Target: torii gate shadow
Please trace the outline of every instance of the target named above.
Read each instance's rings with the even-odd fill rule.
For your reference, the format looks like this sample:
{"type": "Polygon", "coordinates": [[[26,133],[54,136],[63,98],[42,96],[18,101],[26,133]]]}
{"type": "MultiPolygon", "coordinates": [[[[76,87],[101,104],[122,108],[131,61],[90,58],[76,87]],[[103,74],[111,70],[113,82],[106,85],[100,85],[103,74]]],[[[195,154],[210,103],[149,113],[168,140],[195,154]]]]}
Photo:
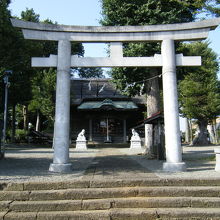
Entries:
{"type": "MultiPolygon", "coordinates": [[[[117,179],[128,179],[151,178],[160,177],[161,174],[172,177],[172,175],[162,172],[162,165],[163,161],[153,160],[148,160],[145,155],[129,154],[129,148],[112,148],[108,149],[104,148],[94,149],[89,149],[86,151],[78,152],[71,148],[70,151],[70,161],[73,166],[72,172],[67,174],[53,173],[47,171],[52,160],[52,154],[53,152],[51,148],[42,148],[30,146],[22,146],[16,148],[14,147],[6,151],[6,158],[0,161],[0,181],[34,180],[55,181],[71,180],[79,178],[86,178],[91,179],[95,178],[102,179],[100,178],[117,179]]],[[[188,171],[178,175],[181,177],[194,177],[197,172],[201,174],[206,172],[211,173],[217,177],[219,176],[217,172],[214,171],[214,167],[215,161],[211,160],[214,154],[212,146],[207,148],[190,147],[190,148],[185,147],[183,157],[187,165],[188,171]],[[198,153],[199,150],[201,155],[203,156],[202,160],[198,153]]]]}

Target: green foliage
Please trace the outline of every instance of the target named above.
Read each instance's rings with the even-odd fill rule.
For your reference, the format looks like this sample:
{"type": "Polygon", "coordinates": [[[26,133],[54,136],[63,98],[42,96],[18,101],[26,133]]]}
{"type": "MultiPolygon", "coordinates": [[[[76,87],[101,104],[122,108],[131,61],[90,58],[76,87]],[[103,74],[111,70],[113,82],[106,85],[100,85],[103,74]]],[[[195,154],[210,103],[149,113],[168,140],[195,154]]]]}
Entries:
{"type": "MultiPolygon", "coordinates": [[[[196,1],[190,0],[186,1],[174,0],[161,0],[157,1],[151,0],[141,0],[137,1],[133,0],[102,0],[102,13],[103,17],[100,23],[103,25],[142,25],[165,24],[169,24],[183,22],[189,22],[194,20],[196,14],[201,10],[203,5],[205,1],[196,1]]],[[[128,83],[136,82],[145,80],[151,77],[152,68],[113,68],[112,72],[111,74],[117,86],[120,90],[124,90],[128,83]]],[[[161,49],[160,43],[131,43],[127,44],[124,44],[124,56],[152,56],[156,53],[160,53],[161,49]]],[[[137,84],[128,89],[127,92],[128,95],[133,95],[138,94],[140,90],[141,84],[137,84]]],[[[162,69],[158,68],[152,71],[160,73],[162,69]]]]}
{"type": "Polygon", "coordinates": [[[4,70],[11,69],[17,64],[16,54],[18,54],[19,50],[19,44],[18,46],[19,37],[17,31],[13,28],[12,27],[10,21],[10,11],[8,10],[8,6],[10,2],[10,1],[5,0],[1,0],[0,3],[0,69],[1,75],[4,70]]]}
{"type": "Polygon", "coordinates": [[[151,0],[102,0],[102,12],[103,18],[100,23],[103,25],[133,25],[158,24],[158,22],[161,24],[166,24],[169,19],[169,23],[187,22],[195,20],[196,15],[203,13],[219,16],[220,12],[219,6],[220,2],[219,0],[187,0],[183,1],[179,0],[161,0],[157,1],[151,0]]]}
{"type": "Polygon", "coordinates": [[[15,136],[16,142],[26,142],[27,140],[28,131],[21,129],[16,129],[15,136]]]}
{"type": "Polygon", "coordinates": [[[14,34],[15,34],[12,27],[11,28],[10,19],[10,12],[8,9],[8,5],[10,2],[11,1],[1,0],[0,3],[0,45],[0,69],[1,71],[10,67],[9,63],[12,64],[10,57],[10,56],[12,53],[12,51],[7,49],[11,48],[10,47],[10,46],[14,46],[13,41],[14,34]]]}
{"type": "Polygon", "coordinates": [[[212,13],[210,14],[218,17],[220,16],[220,0],[208,0],[210,1],[205,1],[204,7],[203,10],[205,13],[206,14],[212,13]]]}
{"type": "MultiPolygon", "coordinates": [[[[25,40],[27,57],[26,55],[27,67],[30,67],[32,74],[29,79],[30,91],[31,97],[29,103],[30,103],[29,107],[29,111],[36,114],[37,112],[47,120],[47,125],[49,126],[53,123],[54,119],[55,105],[55,96],[56,74],[56,70],[53,68],[48,69],[32,68],[30,65],[31,57],[35,56],[40,57],[47,57],[51,54],[57,54],[57,49],[58,45],[57,42],[49,41],[35,41],[25,40]]],[[[26,9],[26,11],[22,13],[22,19],[28,21],[39,22],[39,15],[34,13],[33,9],[26,9]]],[[[71,50],[72,54],[76,54],[82,56],[84,52],[83,47],[81,43],[72,43],[71,50]]],[[[50,20],[48,19],[43,22],[49,24],[55,24],[50,20]]],[[[28,68],[25,69],[28,71],[28,68]]]]}
{"type": "Polygon", "coordinates": [[[35,111],[39,110],[42,114],[48,118],[48,120],[53,121],[53,119],[55,108],[55,93],[56,77],[56,73],[55,69],[51,68],[49,68],[51,69],[38,71],[36,75],[33,77],[32,82],[32,91],[33,97],[30,104],[30,111],[35,111]]]}
{"type": "Polygon", "coordinates": [[[156,1],[152,0],[138,0],[140,1],[132,0],[102,0],[102,12],[103,18],[100,24],[107,25],[136,25],[157,24],[161,24],[183,22],[191,21],[195,18],[193,13],[200,7],[200,4],[195,5],[195,1],[163,0],[156,1]]]}
{"type": "Polygon", "coordinates": [[[21,14],[21,19],[28,21],[35,22],[39,22],[40,15],[35,13],[32,7],[31,9],[26,8],[26,11],[22,11],[21,14]]]}
{"type": "MultiPolygon", "coordinates": [[[[31,103],[30,110],[33,112],[40,111],[41,115],[45,116],[48,120],[52,121],[54,112],[55,88],[55,81],[56,75],[54,69],[45,70],[31,67],[31,57],[46,57],[52,54],[57,54],[57,42],[53,41],[36,41],[24,39],[22,32],[18,29],[12,27],[10,20],[11,15],[8,9],[8,5],[11,1],[1,0],[0,3],[0,78],[5,70],[13,70],[13,74],[10,78],[9,101],[9,108],[11,104],[16,105],[20,104],[23,105],[27,105],[31,103]],[[40,88],[40,92],[36,92],[38,87],[40,88]]],[[[33,9],[27,9],[21,13],[21,19],[27,21],[36,22],[40,22],[40,15],[35,13],[33,9]]],[[[72,54],[83,56],[84,52],[83,47],[81,43],[72,43],[72,54]]],[[[3,104],[2,96],[3,90],[3,84],[0,88],[0,100],[3,104]]],[[[54,24],[51,20],[47,19],[43,23],[54,24]]]]}
{"type": "MultiPolygon", "coordinates": [[[[23,127],[23,106],[21,104],[17,104],[16,107],[16,111],[15,109],[16,115],[15,115],[17,127],[19,128],[23,127]]],[[[13,110],[9,109],[9,115],[12,115],[12,111],[13,110]]]]}
{"type": "MultiPolygon", "coordinates": [[[[21,61],[19,56],[21,55],[22,51],[21,47],[22,41],[20,36],[21,36],[20,32],[12,27],[10,20],[11,14],[10,16],[10,11],[8,10],[8,6],[10,2],[10,1],[5,0],[1,0],[0,3],[0,78],[1,82],[0,91],[0,103],[4,102],[3,98],[4,92],[4,86],[3,82],[2,77],[6,70],[13,70],[13,75],[22,68],[21,67],[21,61]]],[[[13,89],[13,85],[11,84],[9,95],[10,98],[10,94],[12,87],[13,89]]],[[[0,112],[4,111],[3,110],[3,105],[1,105],[0,112]]],[[[8,80],[11,82],[13,78],[13,76],[8,80]]]]}
{"type": "Polygon", "coordinates": [[[190,44],[185,44],[182,46],[186,52],[188,49],[188,53],[185,55],[201,55],[202,59],[202,67],[185,68],[187,73],[184,78],[179,84],[180,98],[180,104],[181,110],[184,116],[195,119],[202,120],[211,120],[215,118],[220,112],[220,95],[219,82],[217,79],[218,65],[217,56],[208,46],[208,42],[198,42],[190,44]]]}
{"type": "MultiPolygon", "coordinates": [[[[10,67],[13,71],[13,75],[10,79],[11,85],[9,92],[9,104],[15,104],[19,103],[24,104],[29,102],[32,96],[31,91],[31,86],[30,81],[31,77],[35,74],[36,71],[31,67],[31,56],[38,56],[39,54],[40,44],[36,42],[32,41],[26,41],[23,37],[21,31],[14,28],[10,26],[15,32],[16,30],[16,37],[20,40],[16,42],[17,44],[18,50],[14,53],[12,58],[15,63],[10,67]]],[[[23,20],[32,21],[39,21],[39,16],[34,13],[33,9],[28,9],[24,12],[22,12],[22,18],[23,20]]],[[[8,51],[12,51],[10,47],[8,51]]]]}
{"type": "MultiPolygon", "coordinates": [[[[102,0],[102,20],[99,22],[103,25],[114,25],[118,26],[123,25],[144,25],[163,24],[167,24],[187,22],[194,21],[197,15],[205,12],[210,14],[211,10],[210,6],[214,9],[218,8],[220,0],[197,0],[199,1],[189,0],[184,1],[178,0],[160,0],[156,1],[152,0],[102,0]]],[[[144,80],[151,77],[151,73],[152,69],[146,68],[113,68],[112,72],[111,74],[118,88],[122,90],[126,87],[127,83],[130,83],[144,80]]],[[[160,53],[161,51],[160,44],[156,43],[131,43],[127,44],[124,44],[124,52],[125,56],[152,56],[156,53],[160,53]]],[[[127,94],[133,95],[138,93],[141,85],[140,84],[128,89],[127,94]]],[[[156,72],[161,72],[161,70],[157,68],[156,72]]]]}

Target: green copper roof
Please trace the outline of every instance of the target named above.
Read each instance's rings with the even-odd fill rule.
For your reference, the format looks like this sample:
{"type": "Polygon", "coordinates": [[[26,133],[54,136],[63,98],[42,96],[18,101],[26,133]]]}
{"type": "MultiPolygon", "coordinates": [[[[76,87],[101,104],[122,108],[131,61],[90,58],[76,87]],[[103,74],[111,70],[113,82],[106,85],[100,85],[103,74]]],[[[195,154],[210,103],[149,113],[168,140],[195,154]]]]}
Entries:
{"type": "Polygon", "coordinates": [[[134,110],[138,109],[137,105],[134,102],[130,101],[113,101],[110,99],[106,99],[103,101],[86,101],[84,102],[80,105],[78,107],[79,110],[96,110],[100,109],[113,110],[111,109],[120,110],[134,110]]]}

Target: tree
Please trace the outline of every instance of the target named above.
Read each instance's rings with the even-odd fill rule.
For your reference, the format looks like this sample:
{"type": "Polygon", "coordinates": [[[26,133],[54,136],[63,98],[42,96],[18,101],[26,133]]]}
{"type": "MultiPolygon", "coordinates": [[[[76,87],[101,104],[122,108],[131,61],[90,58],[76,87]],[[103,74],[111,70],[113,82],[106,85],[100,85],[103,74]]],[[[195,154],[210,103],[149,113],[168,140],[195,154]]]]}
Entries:
{"type": "MultiPolygon", "coordinates": [[[[195,18],[195,14],[201,10],[205,1],[196,1],[190,0],[186,1],[172,0],[169,1],[165,0],[153,1],[155,0],[141,0],[137,1],[133,0],[102,0],[102,13],[103,17],[101,21],[101,25],[143,25],[164,24],[168,24],[193,21],[195,18]]],[[[145,84],[145,91],[147,98],[147,116],[149,117],[160,110],[159,82],[158,77],[161,73],[161,68],[113,68],[112,72],[112,76],[118,88],[123,91],[127,88],[126,93],[129,95],[135,95],[139,93],[144,81],[145,84]],[[142,83],[133,84],[138,81],[142,83]],[[129,83],[131,86],[127,87],[129,83]]],[[[124,56],[152,56],[156,53],[160,53],[161,51],[159,43],[127,43],[123,45],[124,49],[124,56]]],[[[152,135],[152,128],[149,124],[149,131],[147,139],[149,140],[148,147],[149,154],[154,154],[153,150],[152,135]]]]}
{"type": "MultiPolygon", "coordinates": [[[[33,73],[29,81],[31,90],[30,94],[32,95],[31,99],[27,102],[32,112],[36,113],[36,130],[39,130],[40,128],[41,115],[45,117],[49,123],[47,124],[51,125],[54,121],[55,101],[55,96],[56,74],[56,70],[53,68],[46,69],[38,68],[32,68],[30,64],[31,60],[31,57],[35,56],[40,57],[46,57],[52,54],[57,54],[57,49],[58,45],[57,42],[51,41],[47,41],[43,42],[37,41],[25,40],[26,45],[26,49],[27,59],[26,58],[28,69],[27,67],[26,71],[30,70],[33,73]]],[[[39,22],[40,15],[34,13],[34,9],[27,9],[21,13],[21,18],[26,21],[39,22]]],[[[76,43],[72,42],[71,45],[71,53],[81,56],[85,53],[84,52],[83,47],[81,43],[76,43]]],[[[57,24],[48,19],[42,22],[44,23],[51,24],[57,24]]]]}
{"type": "Polygon", "coordinates": [[[186,68],[187,73],[184,77],[184,79],[180,81],[179,86],[180,95],[179,97],[180,101],[180,105],[181,111],[185,117],[192,119],[197,119],[197,123],[199,127],[199,135],[195,144],[200,145],[204,145],[208,144],[207,135],[207,127],[208,123],[215,119],[218,114],[220,114],[220,96],[219,83],[217,79],[217,73],[219,69],[218,65],[217,56],[208,46],[209,44],[206,42],[198,42],[190,44],[184,44],[183,49],[186,55],[201,55],[202,59],[202,67],[196,67],[186,68]]]}
{"type": "MultiPolygon", "coordinates": [[[[195,20],[197,14],[202,13],[205,6],[207,8],[211,1],[201,0],[196,1],[190,0],[186,1],[172,0],[169,1],[165,0],[153,1],[155,0],[142,0],[138,1],[132,0],[102,0],[102,13],[103,19],[99,22],[103,25],[117,25],[115,26],[124,25],[145,25],[164,24],[168,24],[186,22],[190,22],[195,20]]],[[[152,73],[154,75],[158,73],[158,69],[154,70],[147,68],[113,68],[112,75],[115,80],[115,82],[120,89],[124,90],[127,84],[136,81],[143,81],[148,78],[150,78],[152,73]]],[[[127,44],[124,44],[124,56],[152,56],[156,53],[161,53],[160,44],[154,43],[131,43],[127,44]]],[[[132,95],[138,94],[140,89],[140,85],[136,85],[129,88],[128,93],[132,95]]]]}
{"type": "MultiPolygon", "coordinates": [[[[36,74],[36,70],[32,69],[31,64],[31,56],[38,56],[41,46],[38,42],[32,41],[26,41],[23,37],[20,30],[18,30],[20,35],[21,41],[20,47],[22,48],[22,52],[20,57],[21,67],[19,71],[17,71],[14,75],[12,79],[12,86],[11,93],[12,93],[11,97],[10,102],[12,105],[14,110],[16,109],[15,107],[18,103],[22,105],[23,119],[23,127],[26,131],[28,129],[29,115],[28,106],[32,98],[31,85],[31,78],[36,74]]],[[[21,19],[26,21],[39,22],[39,15],[35,13],[33,9],[26,9],[26,11],[22,11],[21,15],[21,19]]],[[[13,119],[12,126],[15,122],[13,119]]],[[[12,114],[15,115],[15,113],[12,114]]]]}
{"type": "Polygon", "coordinates": [[[37,72],[39,73],[35,75],[32,80],[32,91],[33,97],[30,103],[30,110],[36,112],[36,130],[39,131],[40,129],[40,122],[41,118],[40,116],[41,114],[45,116],[50,125],[53,121],[54,123],[55,102],[55,95],[56,75],[56,71],[53,67],[49,69],[45,69],[37,72]]]}
{"type": "MultiPolygon", "coordinates": [[[[19,34],[18,33],[12,26],[10,20],[10,11],[8,10],[8,6],[11,2],[8,0],[1,0],[0,3],[0,77],[2,82],[2,77],[6,69],[7,70],[16,70],[20,62],[19,58],[18,60],[17,54],[20,54],[20,50],[19,46],[21,42],[19,38],[19,34]]],[[[0,91],[1,93],[2,91],[2,87],[1,86],[0,91]]]]}
{"type": "MultiPolygon", "coordinates": [[[[10,20],[11,15],[9,10],[7,8],[11,1],[1,0],[0,5],[0,59],[0,76],[8,69],[13,70],[13,75],[10,79],[11,83],[9,94],[9,105],[12,106],[13,111],[12,115],[16,116],[15,115],[15,106],[18,104],[22,104],[24,107],[24,126],[27,130],[28,119],[25,119],[28,114],[28,105],[36,98],[36,94],[33,94],[35,85],[32,83],[37,83],[33,79],[38,75],[42,76],[41,81],[46,80],[47,76],[47,72],[52,72],[50,71],[43,71],[43,69],[31,68],[31,57],[37,56],[38,57],[43,57],[48,56],[51,54],[57,54],[57,42],[50,41],[44,42],[35,41],[29,40],[24,39],[23,35],[20,30],[12,27],[10,20]]],[[[21,13],[21,19],[26,21],[39,22],[40,16],[35,13],[33,9],[27,9],[21,13]]],[[[81,43],[72,43],[72,54],[76,54],[82,56],[84,53],[83,47],[81,43]]],[[[54,110],[50,110],[46,111],[45,105],[37,105],[40,106],[39,112],[40,110],[47,118],[50,112],[54,110]]],[[[43,22],[48,23],[54,23],[48,19],[43,22]]],[[[15,116],[11,127],[15,127],[15,116]]],[[[51,97],[50,94],[45,94],[45,90],[44,92],[45,97],[51,97]]],[[[55,87],[55,82],[52,80],[50,81],[54,83],[52,87],[55,87]]],[[[1,92],[2,86],[0,89],[0,94],[1,92]]],[[[54,106],[54,103],[50,106],[54,106]]]]}
{"type": "Polygon", "coordinates": [[[10,12],[8,9],[9,3],[10,5],[10,0],[1,0],[0,3],[0,69],[1,75],[4,70],[10,69],[14,69],[18,63],[18,61],[17,54],[20,52],[19,47],[20,41],[18,33],[12,26],[10,20],[10,16],[11,18],[10,12]]]}
{"type": "MultiPolygon", "coordinates": [[[[4,74],[5,70],[12,70],[13,74],[10,78],[11,85],[9,91],[9,105],[12,105],[15,110],[15,103],[27,98],[26,97],[30,93],[25,91],[28,86],[25,87],[23,82],[25,81],[26,77],[22,72],[24,68],[23,57],[23,40],[21,32],[16,29],[12,27],[10,20],[11,16],[10,12],[8,9],[10,2],[9,0],[1,0],[0,3],[0,75],[4,74]],[[21,92],[21,88],[23,88],[23,95],[21,92]]],[[[3,92],[0,88],[0,93],[4,93],[3,92]]],[[[16,115],[13,112],[12,116],[16,115]]],[[[3,100],[0,101],[3,103],[3,100]]]]}
{"type": "Polygon", "coordinates": [[[220,10],[219,6],[220,4],[220,0],[212,0],[208,1],[205,1],[203,9],[203,13],[204,11],[206,15],[209,14],[213,15],[211,16],[215,16],[219,17],[220,15],[220,10]]]}

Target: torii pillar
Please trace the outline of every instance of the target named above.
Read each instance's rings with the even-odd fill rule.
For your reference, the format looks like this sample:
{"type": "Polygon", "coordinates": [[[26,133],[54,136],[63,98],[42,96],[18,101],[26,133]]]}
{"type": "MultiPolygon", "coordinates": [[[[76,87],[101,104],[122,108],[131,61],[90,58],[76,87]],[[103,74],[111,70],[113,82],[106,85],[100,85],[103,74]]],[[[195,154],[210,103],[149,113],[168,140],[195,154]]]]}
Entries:
{"type": "Polygon", "coordinates": [[[186,170],[185,162],[182,162],[182,153],[180,135],[179,114],[178,97],[177,90],[176,67],[176,60],[175,51],[174,40],[170,39],[166,39],[162,41],[162,48],[161,48],[163,64],[162,70],[163,82],[163,91],[164,111],[165,137],[166,155],[166,163],[163,164],[163,169],[166,171],[182,171],[186,170]]]}
{"type": "Polygon", "coordinates": [[[53,163],[49,166],[49,171],[55,172],[59,172],[63,173],[71,171],[71,163],[69,163],[69,145],[70,141],[69,137],[70,119],[70,77],[71,55],[71,42],[66,40],[58,40],[58,48],[57,71],[56,94],[55,122],[54,127],[54,137],[53,144],[54,152],[53,163]]]}
{"type": "Polygon", "coordinates": [[[54,143],[54,153],[53,162],[50,166],[49,170],[53,172],[66,172],[70,171],[71,165],[69,162],[69,141],[70,85],[70,77],[69,73],[70,67],[141,67],[155,67],[162,66],[163,70],[164,119],[165,119],[165,138],[166,156],[167,160],[163,165],[164,171],[176,172],[183,171],[187,168],[182,160],[182,152],[180,140],[180,133],[176,74],[176,66],[197,66],[201,65],[201,61],[200,57],[185,57],[180,54],[175,54],[174,41],[202,40],[207,38],[209,31],[214,29],[220,24],[220,18],[196,22],[161,25],[133,26],[114,26],[110,27],[82,26],[74,26],[56,25],[28,22],[12,19],[12,24],[16,27],[22,28],[25,39],[40,40],[47,40],[58,41],[58,56],[52,55],[48,58],[32,58],[32,66],[37,67],[57,67],[56,113],[55,120],[54,143]],[[70,41],[81,42],[111,42],[111,53],[110,57],[92,58],[81,58],[70,54],[71,48],[70,41]],[[151,42],[162,42],[162,55],[156,55],[153,57],[123,57],[122,42],[151,42]]]}

